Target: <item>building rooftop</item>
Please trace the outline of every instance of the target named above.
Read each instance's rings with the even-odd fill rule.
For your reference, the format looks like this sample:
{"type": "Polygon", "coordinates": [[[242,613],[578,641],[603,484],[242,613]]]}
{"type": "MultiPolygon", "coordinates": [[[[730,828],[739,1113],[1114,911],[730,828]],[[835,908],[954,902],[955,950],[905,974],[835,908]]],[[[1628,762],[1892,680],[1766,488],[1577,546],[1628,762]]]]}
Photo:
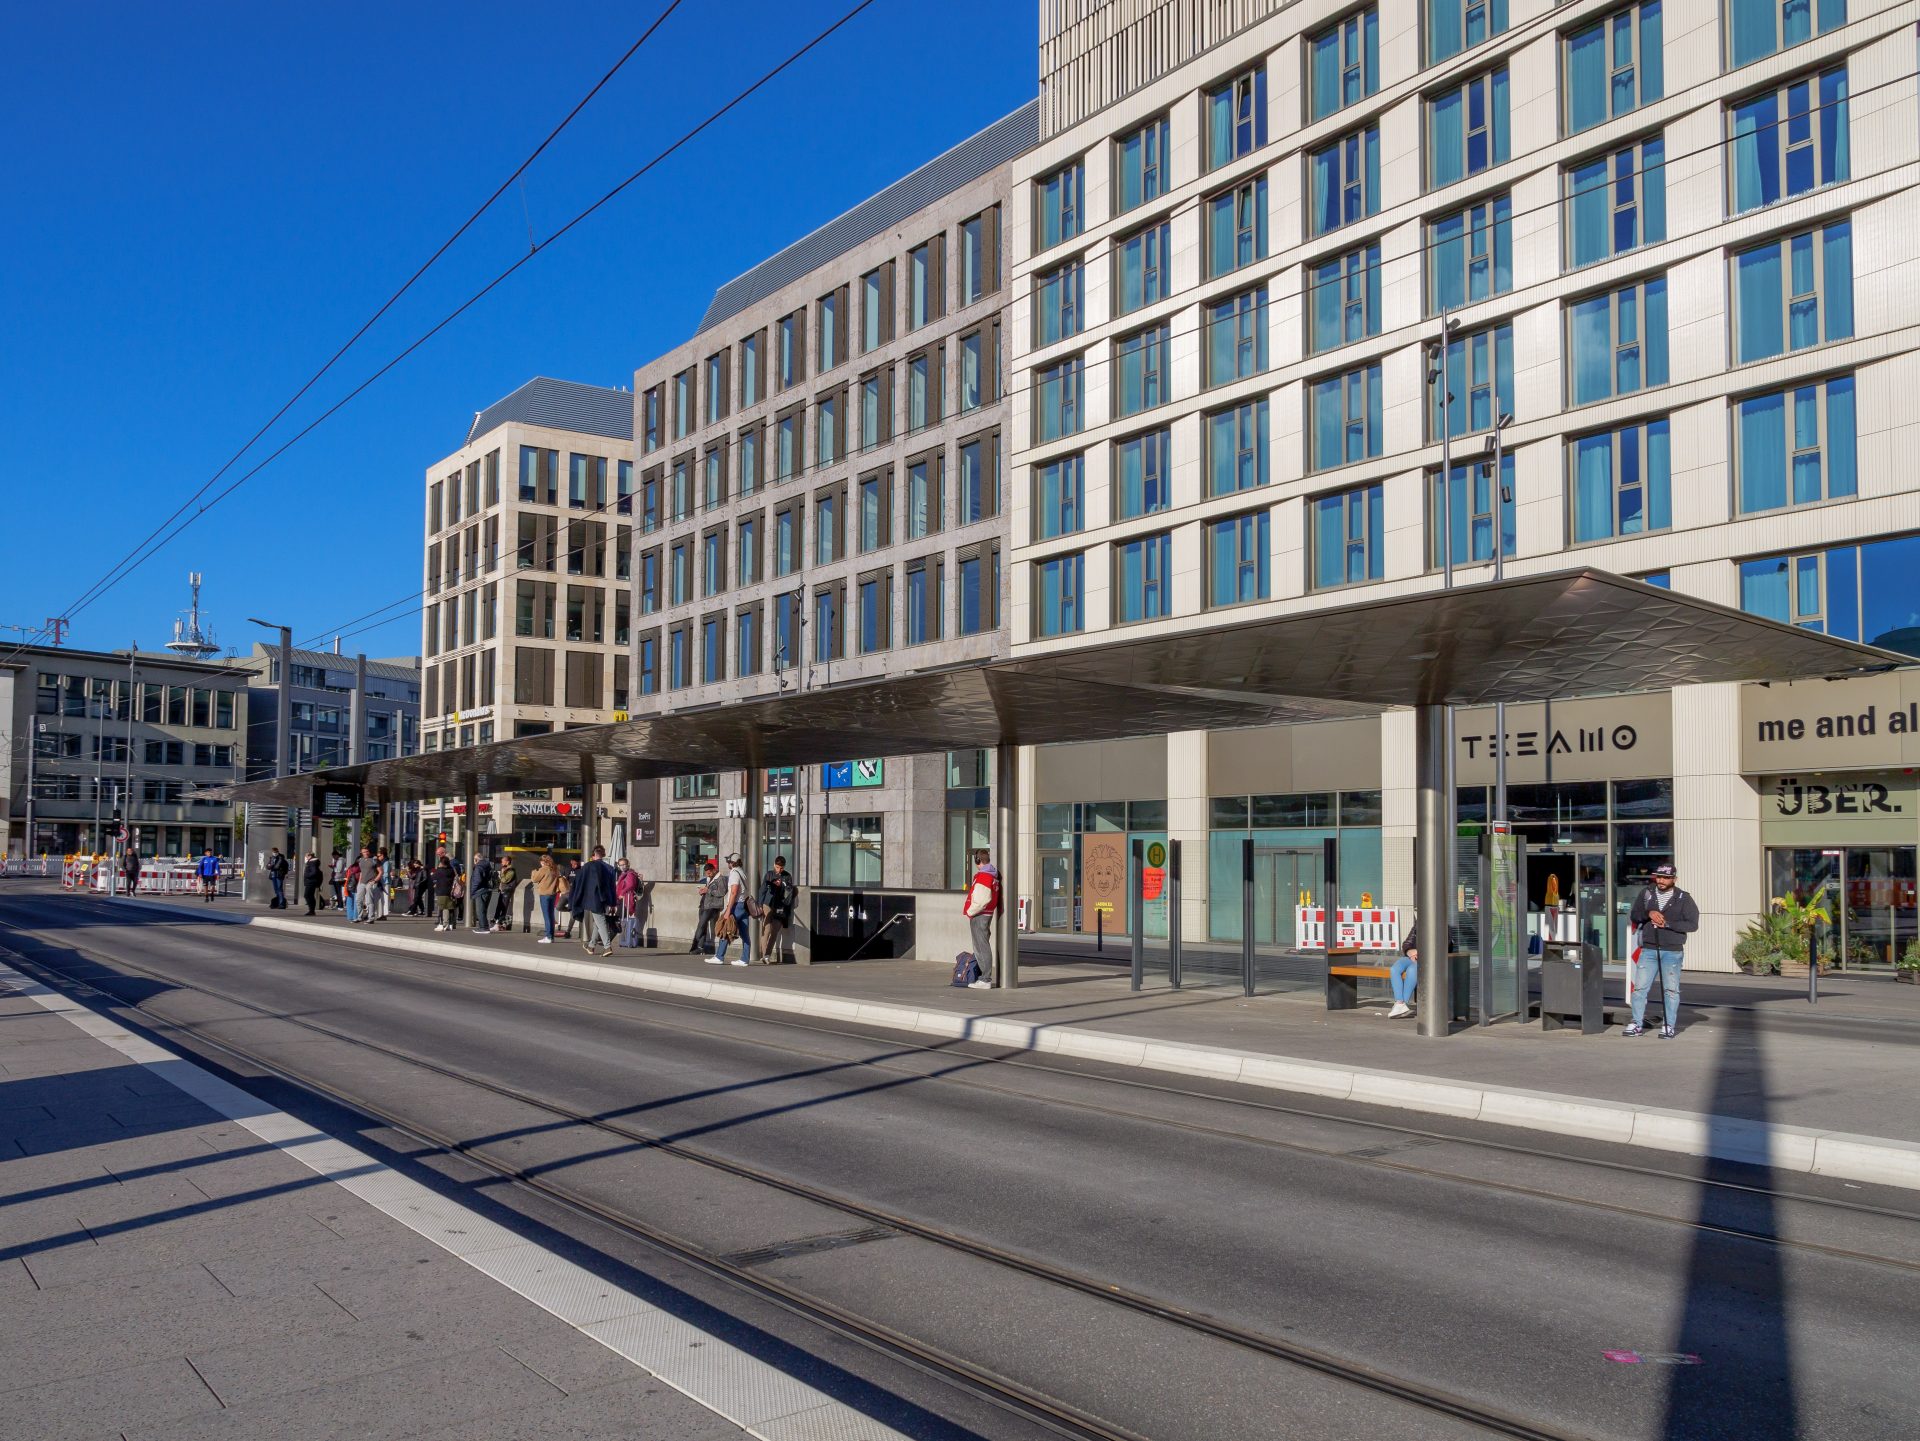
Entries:
{"type": "Polygon", "coordinates": [[[723,286],[716,293],[695,333],[703,333],[874,237],[945,196],[977,180],[1038,143],[1038,100],[1029,102],[723,286]]]}
{"type": "MultiPolygon", "coordinates": [[[[370,676],[414,682],[420,681],[420,666],[418,657],[368,658],[367,669],[370,676]]],[[[355,668],[355,655],[299,648],[292,649],[293,664],[350,672],[355,668]]],[[[248,670],[263,673],[269,669],[279,649],[273,642],[255,642],[250,656],[235,662],[248,670]]]]}
{"type": "MultiPolygon", "coordinates": [[[[22,645],[5,651],[7,667],[18,671],[36,665],[47,670],[47,660],[64,660],[76,663],[105,663],[121,667],[127,666],[130,652],[124,648],[107,652],[70,646],[22,645]]],[[[204,674],[243,674],[244,666],[233,656],[200,660],[185,658],[165,650],[138,649],[131,653],[137,665],[143,669],[168,668],[204,674]]]]}
{"type": "Polygon", "coordinates": [[[634,399],[630,391],[537,376],[477,414],[462,444],[467,444],[499,426],[513,422],[632,441],[634,399]]]}

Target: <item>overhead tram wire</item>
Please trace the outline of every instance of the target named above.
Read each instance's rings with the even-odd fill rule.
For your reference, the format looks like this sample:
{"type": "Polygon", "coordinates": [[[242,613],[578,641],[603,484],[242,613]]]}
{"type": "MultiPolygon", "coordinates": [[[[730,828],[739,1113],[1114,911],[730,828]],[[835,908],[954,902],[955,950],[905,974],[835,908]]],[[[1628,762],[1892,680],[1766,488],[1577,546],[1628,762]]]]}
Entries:
{"type": "Polygon", "coordinates": [[[373,313],[214,474],[73,603],[63,615],[72,615],[92,602],[96,591],[117,583],[117,573],[135,559],[147,542],[178,518],[215,484],[377,324],[524,173],[678,9],[684,0],[671,0],[638,38],[500,184],[373,313]]]}
{"type": "Polygon", "coordinates": [[[197,520],[313,432],[536,257],[754,95],[875,4],[878,0],[859,0],[834,21],[734,95],[600,197],[533,246],[529,250],[242,475],[233,480],[163,536],[144,544],[144,552],[117,576],[67,612],[67,619],[78,615],[197,520]]]}

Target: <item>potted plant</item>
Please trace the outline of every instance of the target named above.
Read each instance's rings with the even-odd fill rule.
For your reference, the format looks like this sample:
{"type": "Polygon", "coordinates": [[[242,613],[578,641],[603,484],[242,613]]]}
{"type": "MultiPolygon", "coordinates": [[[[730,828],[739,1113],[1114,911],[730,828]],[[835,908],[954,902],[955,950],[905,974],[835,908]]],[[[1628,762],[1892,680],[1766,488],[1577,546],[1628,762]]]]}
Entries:
{"type": "MultiPolygon", "coordinates": [[[[1810,962],[1809,956],[1815,954],[1813,940],[1816,924],[1832,925],[1832,914],[1815,898],[1802,899],[1790,894],[1772,898],[1771,905],[1796,939],[1793,955],[1783,958],[1780,973],[1786,976],[1806,976],[1810,962]]],[[[1834,947],[1830,932],[1827,941],[1818,949],[1818,960],[1824,969],[1835,957],[1834,947]]]]}
{"type": "Polygon", "coordinates": [[[1920,939],[1909,940],[1905,949],[1896,956],[1894,963],[1896,981],[1909,984],[1920,984],[1920,939]]]}
{"type": "Polygon", "coordinates": [[[1754,975],[1778,975],[1789,961],[1804,965],[1806,955],[1804,934],[1795,931],[1785,915],[1777,910],[1770,910],[1757,917],[1742,931],[1733,948],[1733,958],[1744,972],[1754,975]]]}

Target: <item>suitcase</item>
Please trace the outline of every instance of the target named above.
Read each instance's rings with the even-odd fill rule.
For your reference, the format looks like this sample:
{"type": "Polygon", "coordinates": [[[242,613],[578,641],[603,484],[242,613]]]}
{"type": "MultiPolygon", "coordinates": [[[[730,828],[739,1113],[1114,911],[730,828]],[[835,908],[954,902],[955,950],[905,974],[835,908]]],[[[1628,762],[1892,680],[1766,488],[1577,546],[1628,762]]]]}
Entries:
{"type": "Polygon", "coordinates": [[[621,920],[618,945],[623,948],[639,948],[641,944],[641,937],[639,919],[637,915],[628,915],[621,920]]]}

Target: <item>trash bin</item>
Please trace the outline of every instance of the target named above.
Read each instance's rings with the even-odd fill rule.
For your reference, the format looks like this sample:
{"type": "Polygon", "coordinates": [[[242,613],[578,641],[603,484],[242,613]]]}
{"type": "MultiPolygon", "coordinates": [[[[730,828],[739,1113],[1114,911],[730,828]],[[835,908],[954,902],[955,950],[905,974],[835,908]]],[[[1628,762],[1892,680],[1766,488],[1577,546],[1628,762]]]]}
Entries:
{"type": "Polygon", "coordinates": [[[1591,944],[1548,944],[1543,950],[1541,968],[1541,1013],[1543,1030],[1562,1029],[1577,1020],[1582,1034],[1595,1035],[1605,1030],[1604,963],[1598,948],[1591,944]]]}

